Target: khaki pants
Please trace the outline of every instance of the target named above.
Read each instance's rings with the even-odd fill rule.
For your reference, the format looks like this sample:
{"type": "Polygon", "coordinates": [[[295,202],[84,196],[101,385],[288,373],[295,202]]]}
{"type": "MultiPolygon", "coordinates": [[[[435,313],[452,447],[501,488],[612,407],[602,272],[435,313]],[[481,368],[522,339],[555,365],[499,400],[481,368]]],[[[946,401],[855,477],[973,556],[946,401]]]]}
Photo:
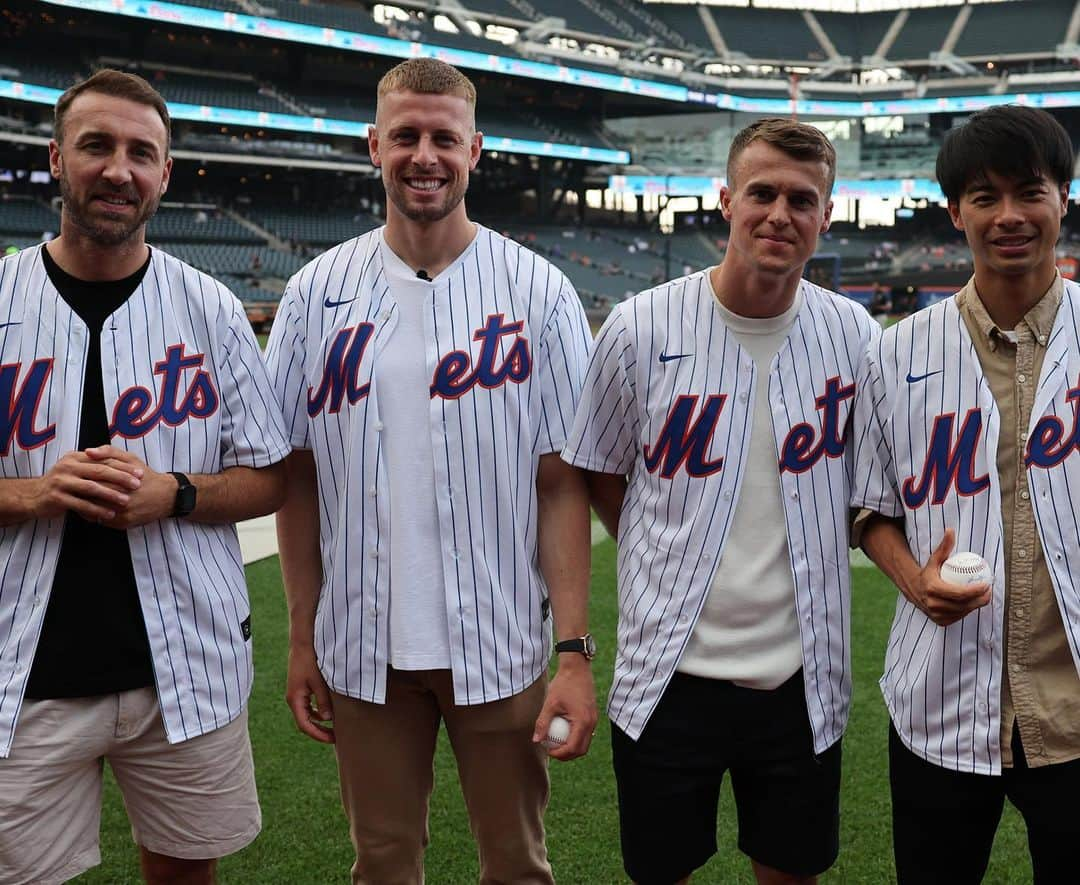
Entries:
{"type": "Polygon", "coordinates": [[[479,847],[480,883],[513,883],[517,885],[551,885],[553,880],[544,842],[543,816],[549,795],[546,751],[531,740],[535,722],[543,703],[547,683],[543,677],[518,695],[488,704],[455,706],[450,670],[403,671],[389,670],[386,705],[378,705],[334,694],[334,726],[342,796],[357,857],[351,873],[354,885],[418,885],[424,881],[423,854],[428,841],[427,814],[433,783],[433,759],[440,720],[444,720],[456,760],[472,831],[479,847]]]}

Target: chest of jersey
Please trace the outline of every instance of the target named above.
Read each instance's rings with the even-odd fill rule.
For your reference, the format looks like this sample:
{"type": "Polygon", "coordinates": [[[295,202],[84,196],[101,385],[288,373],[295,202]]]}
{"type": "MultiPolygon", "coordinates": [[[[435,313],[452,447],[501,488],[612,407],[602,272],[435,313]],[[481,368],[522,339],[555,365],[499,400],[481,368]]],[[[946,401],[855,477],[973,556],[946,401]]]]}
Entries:
{"type": "Polygon", "coordinates": [[[671,357],[678,352],[669,342],[656,342],[652,349],[656,356],[638,356],[636,383],[647,388],[647,413],[643,415],[640,442],[644,468],[664,481],[680,475],[701,479],[724,471],[726,460],[748,440],[753,408],[762,401],[771,414],[779,472],[797,474],[811,470],[824,459],[839,459],[844,453],[855,389],[852,375],[823,360],[810,361],[798,352],[798,337],[789,336],[768,368],[760,369],[728,330],[720,330],[710,350],[671,357]]]}
{"type": "MultiPolygon", "coordinates": [[[[440,336],[438,328],[429,328],[434,345],[427,354],[431,381],[427,392],[431,399],[456,400],[475,391],[502,391],[508,385],[520,385],[528,380],[532,371],[531,341],[525,335],[525,320],[510,321],[502,314],[488,314],[479,325],[470,329],[471,322],[462,324],[465,335],[456,335],[452,324],[445,325],[440,336]]],[[[393,335],[396,322],[396,305],[391,305],[376,318],[338,327],[331,327],[320,343],[318,359],[314,362],[307,402],[308,416],[314,418],[323,413],[336,413],[346,406],[355,406],[370,395],[377,352],[393,335]]]]}

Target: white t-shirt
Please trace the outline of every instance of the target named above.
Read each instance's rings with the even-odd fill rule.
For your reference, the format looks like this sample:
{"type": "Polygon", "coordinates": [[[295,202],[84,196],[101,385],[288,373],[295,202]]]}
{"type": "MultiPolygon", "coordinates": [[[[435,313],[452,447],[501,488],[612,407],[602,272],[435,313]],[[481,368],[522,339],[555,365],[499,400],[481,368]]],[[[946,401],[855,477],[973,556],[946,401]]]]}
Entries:
{"type": "Polygon", "coordinates": [[[451,663],[448,622],[430,426],[430,373],[427,364],[423,310],[430,305],[433,282],[421,280],[381,239],[380,246],[385,274],[398,309],[398,322],[374,364],[374,378],[380,392],[380,412],[389,485],[389,504],[391,533],[389,638],[390,665],[399,670],[450,669],[451,663]]]}
{"type": "MultiPolygon", "coordinates": [[[[681,672],[711,678],[729,680],[749,688],[771,690],[783,683],[802,666],[802,647],[795,601],[795,591],[787,540],[775,438],[766,384],[759,381],[754,398],[751,436],[746,469],[728,541],[702,610],[677,669],[681,672]]],[[[766,376],[802,305],[801,288],[792,306],[778,317],[749,318],[734,314],[718,302],[723,321],[754,360],[761,379],[766,376]]]]}

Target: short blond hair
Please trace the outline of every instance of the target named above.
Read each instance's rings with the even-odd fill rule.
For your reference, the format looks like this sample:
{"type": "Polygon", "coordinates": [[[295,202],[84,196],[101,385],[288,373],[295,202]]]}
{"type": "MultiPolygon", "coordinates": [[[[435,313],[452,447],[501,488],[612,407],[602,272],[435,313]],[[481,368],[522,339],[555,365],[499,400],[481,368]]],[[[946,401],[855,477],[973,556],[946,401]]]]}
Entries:
{"type": "Polygon", "coordinates": [[[815,127],[786,118],[763,118],[747,126],[737,134],[730,147],[727,163],[728,186],[733,187],[734,173],[738,159],[746,148],[755,141],[760,140],[798,160],[823,162],[827,167],[825,199],[831,194],[835,180],[837,161],[835,149],[825,134],[815,127]]]}
{"type": "Polygon", "coordinates": [[[460,96],[465,99],[471,109],[475,114],[477,96],[475,87],[470,79],[454,67],[440,60],[432,58],[415,58],[404,61],[392,68],[380,79],[377,89],[377,97],[380,102],[389,93],[403,91],[425,94],[460,96]]]}

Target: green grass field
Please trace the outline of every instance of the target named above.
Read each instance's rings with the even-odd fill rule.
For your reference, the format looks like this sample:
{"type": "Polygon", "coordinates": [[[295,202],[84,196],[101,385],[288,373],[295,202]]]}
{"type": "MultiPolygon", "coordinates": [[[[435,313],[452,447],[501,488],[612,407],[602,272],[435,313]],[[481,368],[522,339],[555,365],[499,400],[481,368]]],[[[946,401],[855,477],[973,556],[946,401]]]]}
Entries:
{"type": "MultiPolygon", "coordinates": [[[[263,832],[250,848],[221,862],[220,882],[265,885],[317,885],[347,882],[351,855],[346,824],[339,804],[333,751],[299,735],[282,700],[286,657],[286,615],[276,557],[248,567],[252,600],[256,678],[249,714],[264,824],[263,832]]],[[[854,571],[854,707],[844,746],[841,852],[839,861],[823,880],[836,883],[887,883],[893,881],[886,754],[887,718],[877,686],[895,596],[892,587],[875,569],[859,568],[854,571]]],[[[557,880],[568,885],[604,885],[626,881],[621,868],[608,724],[602,719],[590,753],[585,759],[551,766],[552,798],[547,817],[548,845],[557,880]]],[[[427,881],[436,885],[476,882],[477,863],[448,745],[444,738],[439,745],[427,861],[427,881]]],[[[599,697],[604,698],[611,678],[616,617],[614,547],[610,539],[594,548],[591,620],[602,650],[594,666],[599,697]]],[[[138,883],[137,859],[119,796],[112,782],[108,782],[102,826],[103,865],[74,881],[88,885],[138,883]]],[[[1032,879],[1020,817],[1009,807],[999,831],[986,883],[1025,883],[1032,879]]],[[[719,854],[693,878],[696,883],[752,883],[748,862],[735,849],[734,810],[730,790],[725,790],[720,811],[719,854]]]]}

